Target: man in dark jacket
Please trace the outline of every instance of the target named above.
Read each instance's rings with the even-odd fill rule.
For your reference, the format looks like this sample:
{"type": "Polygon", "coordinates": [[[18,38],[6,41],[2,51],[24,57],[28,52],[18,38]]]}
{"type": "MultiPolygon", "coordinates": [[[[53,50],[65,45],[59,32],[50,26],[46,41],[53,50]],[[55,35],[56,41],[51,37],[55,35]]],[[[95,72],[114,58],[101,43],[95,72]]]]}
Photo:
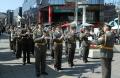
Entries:
{"type": "Polygon", "coordinates": [[[30,44],[29,46],[30,40],[30,34],[29,30],[27,26],[25,26],[24,30],[23,28],[21,33],[22,41],[22,45],[23,59],[23,65],[27,64],[26,63],[26,56],[27,58],[27,63],[30,64],[30,44]]]}
{"type": "Polygon", "coordinates": [[[16,57],[17,59],[21,58],[22,54],[22,47],[21,38],[21,34],[22,28],[20,27],[19,26],[16,30],[16,47],[15,45],[16,49],[16,57]]]}

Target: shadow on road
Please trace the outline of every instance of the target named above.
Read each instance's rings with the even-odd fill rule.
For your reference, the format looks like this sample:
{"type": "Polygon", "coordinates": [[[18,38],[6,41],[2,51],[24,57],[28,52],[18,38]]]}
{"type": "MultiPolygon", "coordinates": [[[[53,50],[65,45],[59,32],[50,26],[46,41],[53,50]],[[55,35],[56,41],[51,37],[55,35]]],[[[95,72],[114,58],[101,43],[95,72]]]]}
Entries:
{"type": "MultiPolygon", "coordinates": [[[[89,72],[94,73],[94,69],[98,68],[100,65],[98,64],[78,64],[80,65],[75,65],[75,67],[73,68],[64,68],[64,70],[66,70],[61,72],[63,73],[70,76],[77,76],[78,77],[84,73],[85,73],[89,72]]],[[[81,78],[81,77],[80,76],[80,78],[81,78]]]]}
{"type": "MultiPolygon", "coordinates": [[[[36,76],[35,76],[35,66],[34,63],[30,64],[30,65],[26,65],[24,66],[22,65],[22,61],[21,60],[16,60],[15,55],[12,52],[9,52],[7,48],[0,48],[1,52],[0,52],[0,78],[36,78],[36,76]],[[2,52],[2,50],[4,50],[4,49],[6,50],[6,52],[2,52]],[[13,61],[13,60],[16,60],[16,61],[13,61]],[[18,61],[17,63],[16,61],[18,61]],[[20,61],[20,62],[19,62],[20,61]]],[[[92,64],[89,64],[89,62],[87,64],[84,64],[82,63],[81,64],[79,63],[79,64],[75,64],[75,67],[71,68],[70,67],[68,68],[68,67],[67,68],[63,66],[62,68],[65,69],[59,72],[54,70],[51,65],[53,65],[54,62],[53,62],[53,60],[47,60],[47,64],[50,66],[47,66],[47,68],[46,68],[46,72],[48,72],[48,76],[43,76],[43,78],[63,78],[64,77],[64,78],[67,78],[65,76],[74,76],[74,77],[80,77],[81,78],[80,76],[84,73],[87,73],[87,72],[94,72],[94,69],[97,68],[101,65],[98,64],[99,61],[90,61],[90,63],[92,62],[92,64]],[[95,62],[97,62],[95,63],[95,62]]],[[[67,57],[66,56],[65,57],[63,57],[63,59],[62,59],[62,64],[66,64],[67,61],[67,57]]],[[[3,36],[2,39],[7,39],[8,37],[7,36],[3,36]]],[[[79,56],[75,56],[75,59],[79,59],[79,56]]],[[[65,53],[62,54],[65,55],[65,53]]],[[[69,78],[69,77],[68,78],[69,78]]],[[[85,78],[85,77],[84,77],[85,78]]]]}
{"type": "MultiPolygon", "coordinates": [[[[35,67],[34,63],[24,66],[23,67],[22,63],[13,63],[7,62],[9,63],[0,63],[0,78],[36,78],[35,73],[35,67]]],[[[101,65],[95,64],[78,64],[73,68],[65,68],[63,67],[64,70],[60,71],[61,72],[56,71],[52,68],[50,67],[52,66],[47,66],[46,71],[48,72],[48,76],[43,76],[43,78],[66,78],[63,76],[70,76],[68,77],[73,76],[78,77],[82,75],[84,73],[90,72],[94,71],[94,69],[99,67],[101,65]]],[[[48,62],[47,63],[48,65],[48,62]]]]}
{"type": "Polygon", "coordinates": [[[0,39],[8,39],[10,37],[4,33],[4,35],[3,33],[0,37],[0,39]]]}
{"type": "MultiPolygon", "coordinates": [[[[24,66],[22,65],[16,65],[12,66],[12,64],[6,65],[0,64],[0,71],[1,69],[0,74],[0,78],[36,78],[35,71],[35,67],[34,66],[36,65],[33,64],[24,66]]],[[[41,76],[44,78],[57,78],[63,76],[61,75],[65,75],[61,73],[53,70],[53,69],[48,66],[47,67],[46,69],[48,73],[48,76],[41,76]]]]}
{"type": "Polygon", "coordinates": [[[1,48],[0,46],[0,50],[9,49],[9,47],[3,47],[1,48]]]}
{"type": "Polygon", "coordinates": [[[16,55],[11,52],[0,52],[0,61],[11,61],[16,59],[15,56],[16,55]]]}
{"type": "MultiPolygon", "coordinates": [[[[49,70],[51,75],[53,76],[46,77],[49,78],[60,78],[58,77],[62,78],[62,76],[70,76],[68,77],[72,76],[76,78],[82,78],[79,76],[82,76],[84,72],[85,73],[91,73],[89,72],[94,73],[102,73],[100,72],[95,72],[95,69],[99,68],[101,65],[99,60],[90,61],[92,60],[90,59],[88,60],[91,60],[87,63],[82,63],[82,61],[80,65],[80,63],[78,64],[74,64],[76,65],[72,68],[68,67],[64,68],[66,67],[61,67],[64,69],[60,72],[57,72],[52,69],[53,70],[49,70]],[[52,74],[55,74],[54,77],[52,74]]],[[[52,60],[47,60],[47,62],[49,65],[54,64],[54,61],[52,60]]],[[[67,62],[67,60],[68,59],[64,58],[63,57],[62,64],[67,62]]]]}
{"type": "Polygon", "coordinates": [[[10,64],[8,65],[0,64],[0,78],[35,78],[35,75],[34,64],[30,65],[22,66],[24,65],[14,65],[10,64]]]}

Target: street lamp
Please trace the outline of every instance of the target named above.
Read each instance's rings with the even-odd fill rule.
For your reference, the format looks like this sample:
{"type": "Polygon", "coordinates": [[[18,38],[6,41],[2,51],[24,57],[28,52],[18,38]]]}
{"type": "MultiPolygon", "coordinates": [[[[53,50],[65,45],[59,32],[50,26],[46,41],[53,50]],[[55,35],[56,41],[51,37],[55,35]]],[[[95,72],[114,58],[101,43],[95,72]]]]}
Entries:
{"type": "Polygon", "coordinates": [[[86,5],[88,0],[64,0],[67,2],[75,2],[75,13],[74,11],[75,16],[74,21],[77,27],[78,23],[78,9],[81,8],[83,9],[83,23],[87,22],[86,21],[86,5]]]}
{"type": "Polygon", "coordinates": [[[75,3],[75,17],[76,27],[78,24],[78,0],[76,0],[75,3]]]}
{"type": "Polygon", "coordinates": [[[120,21],[120,6],[118,5],[116,5],[116,11],[118,15],[118,33],[119,35],[119,31],[120,21]]]}
{"type": "Polygon", "coordinates": [[[89,6],[85,4],[87,4],[87,0],[78,0],[80,1],[76,4],[78,5],[80,5],[76,7],[80,8],[84,9],[83,10],[82,23],[83,24],[87,23],[86,22],[86,7],[89,6]]]}

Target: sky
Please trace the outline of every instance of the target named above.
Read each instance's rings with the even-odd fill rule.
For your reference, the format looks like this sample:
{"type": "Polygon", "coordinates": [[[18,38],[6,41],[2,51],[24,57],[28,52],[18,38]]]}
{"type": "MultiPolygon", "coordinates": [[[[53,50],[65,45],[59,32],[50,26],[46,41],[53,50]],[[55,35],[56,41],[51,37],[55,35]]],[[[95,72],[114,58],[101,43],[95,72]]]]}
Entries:
{"type": "Polygon", "coordinates": [[[11,9],[9,10],[14,10],[20,6],[22,6],[24,0],[0,0],[0,12],[6,12],[6,10],[11,9]]]}

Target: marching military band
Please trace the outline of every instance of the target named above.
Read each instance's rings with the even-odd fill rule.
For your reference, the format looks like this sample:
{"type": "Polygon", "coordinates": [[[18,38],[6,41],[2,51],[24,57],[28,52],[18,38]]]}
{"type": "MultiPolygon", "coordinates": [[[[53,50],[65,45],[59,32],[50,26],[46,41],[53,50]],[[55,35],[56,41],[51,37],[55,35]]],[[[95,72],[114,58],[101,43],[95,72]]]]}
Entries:
{"type": "Polygon", "coordinates": [[[66,57],[68,61],[68,65],[71,67],[75,66],[74,65],[74,60],[73,62],[75,55],[76,45],[76,41],[78,40],[80,44],[79,44],[82,50],[80,56],[84,57],[83,58],[83,62],[85,63],[88,62],[88,57],[90,45],[90,41],[88,40],[88,36],[90,36],[90,34],[88,30],[80,30],[80,33],[77,32],[75,26],[71,26],[66,29],[66,31],[62,29],[60,25],[57,24],[57,26],[51,26],[50,29],[46,29],[42,24],[39,24],[34,27],[35,28],[30,28],[29,26],[25,25],[25,27],[11,27],[9,31],[10,33],[10,49],[16,54],[16,58],[18,59],[22,57],[23,57],[23,65],[26,65],[26,63],[31,64],[30,59],[30,55],[31,53],[34,57],[35,55],[35,63],[36,75],[38,78],[41,74],[45,75],[49,75],[48,74],[46,71],[46,59],[47,51],[50,51],[51,53],[51,57],[54,61],[54,67],[56,71],[63,70],[62,68],[62,64],[63,46],[63,41],[65,44],[65,50],[66,57]]]}

